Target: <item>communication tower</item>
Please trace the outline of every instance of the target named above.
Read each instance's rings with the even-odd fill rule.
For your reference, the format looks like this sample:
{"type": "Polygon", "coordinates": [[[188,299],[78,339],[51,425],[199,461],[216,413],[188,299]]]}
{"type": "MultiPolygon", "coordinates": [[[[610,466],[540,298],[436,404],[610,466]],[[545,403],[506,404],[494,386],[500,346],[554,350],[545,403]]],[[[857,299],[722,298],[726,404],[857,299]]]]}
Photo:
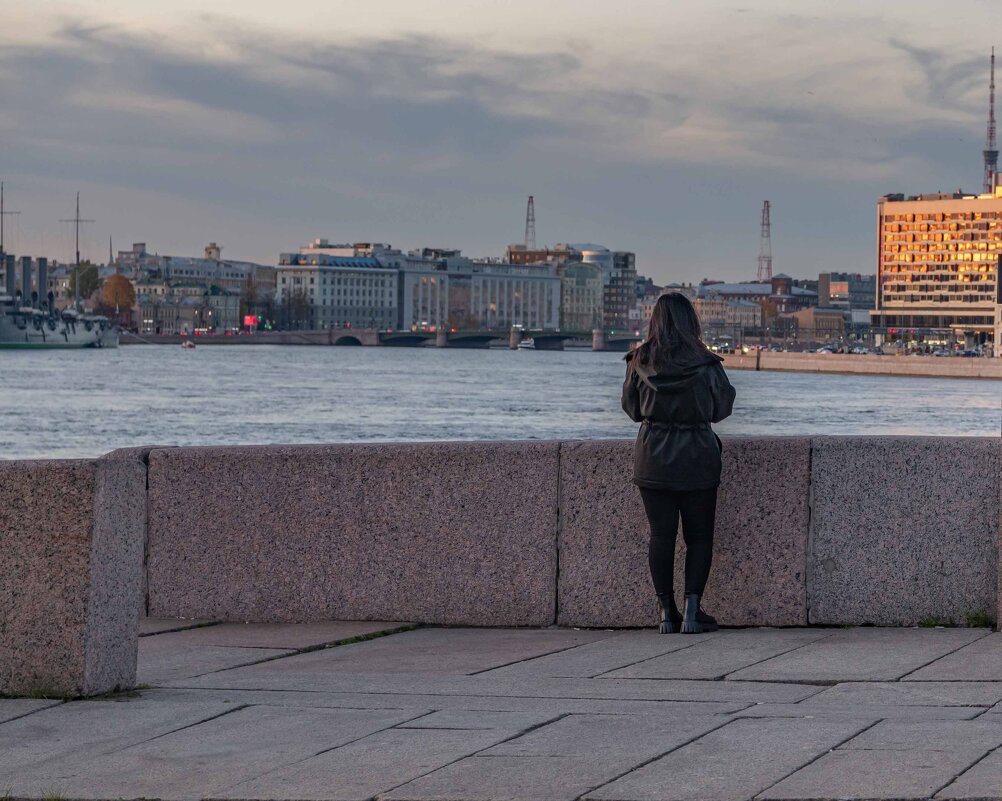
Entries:
{"type": "Polygon", "coordinates": [[[760,252],[758,258],[757,280],[762,281],[771,281],[772,277],[771,227],[770,218],[770,201],[765,200],[763,204],[761,219],[760,252]]]}
{"type": "Polygon", "coordinates": [[[997,180],[998,160],[998,151],[996,141],[995,98],[995,81],[994,77],[995,63],[994,48],[992,48],[990,64],[989,109],[987,127],[986,146],[983,152],[984,162],[984,183],[983,192],[993,194],[997,180]]]}

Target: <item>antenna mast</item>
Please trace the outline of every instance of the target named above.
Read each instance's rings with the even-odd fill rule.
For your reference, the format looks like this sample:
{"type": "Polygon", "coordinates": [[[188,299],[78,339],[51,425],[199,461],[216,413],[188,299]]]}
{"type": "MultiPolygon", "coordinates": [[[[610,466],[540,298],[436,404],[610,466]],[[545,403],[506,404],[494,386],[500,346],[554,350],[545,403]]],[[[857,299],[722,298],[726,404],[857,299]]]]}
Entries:
{"type": "Polygon", "coordinates": [[[983,152],[984,162],[984,183],[983,192],[993,194],[997,180],[998,160],[998,151],[996,141],[995,98],[995,64],[994,47],[991,52],[989,108],[987,127],[986,146],[983,152]]]}
{"type": "Polygon", "coordinates": [[[74,274],[75,294],[74,308],[78,311],[80,310],[80,262],[79,239],[79,229],[81,223],[92,223],[96,221],[92,219],[80,219],[80,212],[79,191],[76,195],[76,210],[75,217],[71,219],[61,219],[60,222],[68,223],[71,222],[75,224],[75,272],[74,274]]]}
{"type": "Polygon", "coordinates": [[[0,181],[0,253],[5,253],[4,240],[4,220],[5,216],[19,215],[21,211],[6,211],[4,208],[4,185],[2,181],[0,181]]]}
{"type": "Polygon", "coordinates": [[[763,204],[761,219],[760,250],[758,258],[758,265],[757,280],[762,281],[771,281],[772,277],[771,227],[770,218],[770,201],[765,200],[763,204]]]}
{"type": "Polygon", "coordinates": [[[525,229],[525,238],[524,242],[526,250],[536,250],[536,244],[535,216],[534,209],[534,199],[531,194],[528,198],[525,229]]]}

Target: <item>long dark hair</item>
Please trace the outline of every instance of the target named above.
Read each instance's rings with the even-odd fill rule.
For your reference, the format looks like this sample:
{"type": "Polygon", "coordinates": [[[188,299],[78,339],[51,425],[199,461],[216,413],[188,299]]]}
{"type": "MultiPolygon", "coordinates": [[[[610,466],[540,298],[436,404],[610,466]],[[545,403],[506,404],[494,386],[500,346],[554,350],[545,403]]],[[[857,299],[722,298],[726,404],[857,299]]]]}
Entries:
{"type": "Polygon", "coordinates": [[[660,295],[654,307],[646,339],[624,358],[628,360],[636,359],[637,363],[657,367],[672,362],[683,361],[689,358],[707,355],[710,351],[702,340],[701,324],[697,312],[687,297],[679,292],[671,292],[660,295]]]}

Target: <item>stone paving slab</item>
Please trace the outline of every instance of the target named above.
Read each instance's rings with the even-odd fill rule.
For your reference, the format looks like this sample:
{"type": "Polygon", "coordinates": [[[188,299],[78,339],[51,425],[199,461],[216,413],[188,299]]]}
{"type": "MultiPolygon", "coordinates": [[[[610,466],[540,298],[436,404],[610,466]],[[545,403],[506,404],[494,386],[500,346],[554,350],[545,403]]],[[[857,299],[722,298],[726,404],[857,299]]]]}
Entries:
{"type": "Polygon", "coordinates": [[[313,649],[363,636],[395,631],[406,625],[410,629],[412,624],[403,624],[396,622],[334,621],[326,622],[291,624],[245,623],[225,623],[161,634],[157,642],[175,644],[181,646],[187,645],[296,650],[313,649]]]}
{"type": "Polygon", "coordinates": [[[237,783],[350,742],[406,720],[413,714],[385,710],[283,709],[273,707],[240,707],[195,727],[179,730],[117,751],[44,769],[35,766],[31,770],[14,772],[11,791],[15,794],[48,795],[59,793],[66,798],[125,799],[143,798],[188,799],[219,793],[237,783]]]}
{"type": "Polygon", "coordinates": [[[304,654],[274,662],[256,671],[242,671],[241,675],[269,673],[281,679],[287,676],[305,676],[315,671],[329,677],[339,673],[395,673],[437,676],[460,676],[473,674],[503,665],[566,649],[611,636],[613,632],[567,630],[563,629],[510,629],[422,628],[372,640],[304,654]]]}
{"type": "Polygon", "coordinates": [[[988,753],[1002,745],[1002,721],[980,720],[949,722],[885,721],[875,725],[765,793],[764,798],[786,799],[810,797],[855,798],[928,798],[988,753]]]}
{"type": "Polygon", "coordinates": [[[496,677],[572,677],[589,678],[669,653],[688,649],[716,635],[712,634],[700,634],[683,637],[663,636],[652,629],[612,632],[603,639],[565,650],[486,671],[481,675],[496,677]]]}
{"type": "Polygon", "coordinates": [[[212,624],[214,621],[206,619],[155,618],[145,617],[140,619],[139,626],[139,636],[143,637],[170,632],[186,630],[212,624]]]}
{"type": "Polygon", "coordinates": [[[447,695],[420,695],[396,693],[338,693],[281,691],[162,689],[145,690],[142,697],[169,702],[200,703],[206,701],[300,707],[376,708],[391,709],[426,709],[504,712],[538,712],[554,715],[573,713],[614,714],[727,714],[749,708],[749,701],[717,702],[696,702],[665,700],[550,698],[514,696],[447,695]]]}
{"type": "MultiPolygon", "coordinates": [[[[517,734],[524,729],[544,723],[546,718],[539,715],[487,715],[480,713],[477,719],[479,725],[476,729],[435,726],[419,728],[428,718],[419,718],[396,728],[383,731],[231,787],[217,797],[231,799],[331,799],[335,801],[365,801],[517,734]]],[[[448,715],[438,721],[445,724],[448,715]]],[[[472,722],[455,718],[455,722],[472,722]]]]}
{"type": "Polygon", "coordinates": [[[805,702],[792,704],[755,704],[733,713],[734,717],[752,718],[775,717],[802,717],[807,718],[861,720],[873,723],[883,720],[908,720],[933,721],[971,720],[985,713],[988,708],[976,706],[922,706],[916,705],[900,706],[861,704],[815,704],[813,698],[805,702]]]}
{"type": "Polygon", "coordinates": [[[157,685],[174,680],[184,679],[251,664],[275,657],[289,655],[295,651],[260,648],[236,648],[177,644],[172,633],[141,638],[139,642],[137,680],[138,684],[157,685]]]}
{"type": "Polygon", "coordinates": [[[231,710],[234,705],[210,701],[198,704],[149,701],[140,698],[125,700],[93,700],[65,703],[0,725],[0,786],[5,786],[15,771],[30,772],[41,770],[44,764],[58,766],[69,760],[85,760],[95,755],[115,751],[186,727],[190,727],[231,710]]]}
{"type": "Polygon", "coordinates": [[[814,705],[848,705],[859,704],[885,706],[956,706],[989,707],[1002,701],[1002,682],[961,682],[939,681],[915,682],[907,680],[899,682],[852,682],[835,685],[812,697],[810,702],[814,705]]]}
{"type": "Polygon", "coordinates": [[[935,795],[935,799],[966,799],[970,801],[977,801],[981,799],[994,799],[1002,797],[1002,749],[996,749],[961,774],[952,782],[935,795]]]}
{"type": "Polygon", "coordinates": [[[536,729],[524,735],[433,772],[384,795],[385,799],[427,799],[464,801],[468,799],[509,799],[521,801],[573,799],[670,749],[702,735],[723,723],[719,718],[703,716],[681,717],[664,715],[643,717],[571,715],[536,729]]]}
{"type": "Polygon", "coordinates": [[[951,653],[908,676],[908,681],[995,681],[1002,682],[1002,633],[992,633],[955,652],[951,653]]]}
{"type": "Polygon", "coordinates": [[[717,679],[739,670],[831,636],[831,630],[817,629],[768,630],[745,629],[718,632],[693,646],[602,674],[602,678],[703,679],[717,679]]]}
{"type": "Polygon", "coordinates": [[[729,674],[728,679],[776,681],[831,682],[897,680],[950,653],[986,635],[986,629],[898,629],[854,628],[837,631],[831,636],[791,652],[729,674]]]}
{"type": "Polygon", "coordinates": [[[162,686],[181,689],[257,690],[365,693],[495,696],[500,697],[719,702],[796,702],[820,692],[819,686],[785,681],[776,683],[765,681],[698,681],[694,680],[656,681],[641,679],[518,678],[502,679],[479,676],[440,676],[399,673],[349,673],[325,672],[322,665],[308,672],[275,671],[272,667],[300,657],[281,659],[192,678],[167,682],[162,686]]]}
{"type": "Polygon", "coordinates": [[[789,801],[809,799],[916,799],[928,799],[981,756],[977,751],[943,751],[924,749],[900,751],[882,749],[866,751],[838,750],[824,756],[761,794],[758,798],[789,801]]]}
{"type": "Polygon", "coordinates": [[[0,699],[0,723],[16,719],[50,707],[57,705],[62,702],[55,700],[11,699],[0,699]]]}
{"type": "Polygon", "coordinates": [[[868,724],[857,721],[833,721],[790,719],[744,719],[732,722],[661,758],[587,794],[586,799],[608,801],[744,801],[760,793],[817,757],[863,730],[868,724]]]}

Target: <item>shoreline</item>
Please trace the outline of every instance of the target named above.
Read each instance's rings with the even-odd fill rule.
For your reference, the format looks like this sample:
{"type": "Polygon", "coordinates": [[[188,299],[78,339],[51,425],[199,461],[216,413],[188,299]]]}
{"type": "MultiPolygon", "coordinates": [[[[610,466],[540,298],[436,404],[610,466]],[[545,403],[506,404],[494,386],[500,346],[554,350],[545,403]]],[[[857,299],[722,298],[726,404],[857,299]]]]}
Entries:
{"type": "MultiPolygon", "coordinates": [[[[724,366],[729,369],[777,372],[790,372],[934,378],[959,378],[1002,381],[1002,358],[974,357],[954,357],[834,354],[820,354],[809,352],[780,352],[756,351],[745,354],[724,354],[724,366]]],[[[179,335],[159,335],[141,336],[130,334],[121,336],[120,345],[165,345],[179,347],[183,341],[190,339],[200,346],[279,345],[302,346],[332,346],[329,331],[282,331],[239,336],[209,336],[187,337],[179,335]]],[[[582,351],[591,349],[586,346],[569,346],[565,350],[582,351]]],[[[418,347],[434,347],[429,343],[418,347]]]]}

